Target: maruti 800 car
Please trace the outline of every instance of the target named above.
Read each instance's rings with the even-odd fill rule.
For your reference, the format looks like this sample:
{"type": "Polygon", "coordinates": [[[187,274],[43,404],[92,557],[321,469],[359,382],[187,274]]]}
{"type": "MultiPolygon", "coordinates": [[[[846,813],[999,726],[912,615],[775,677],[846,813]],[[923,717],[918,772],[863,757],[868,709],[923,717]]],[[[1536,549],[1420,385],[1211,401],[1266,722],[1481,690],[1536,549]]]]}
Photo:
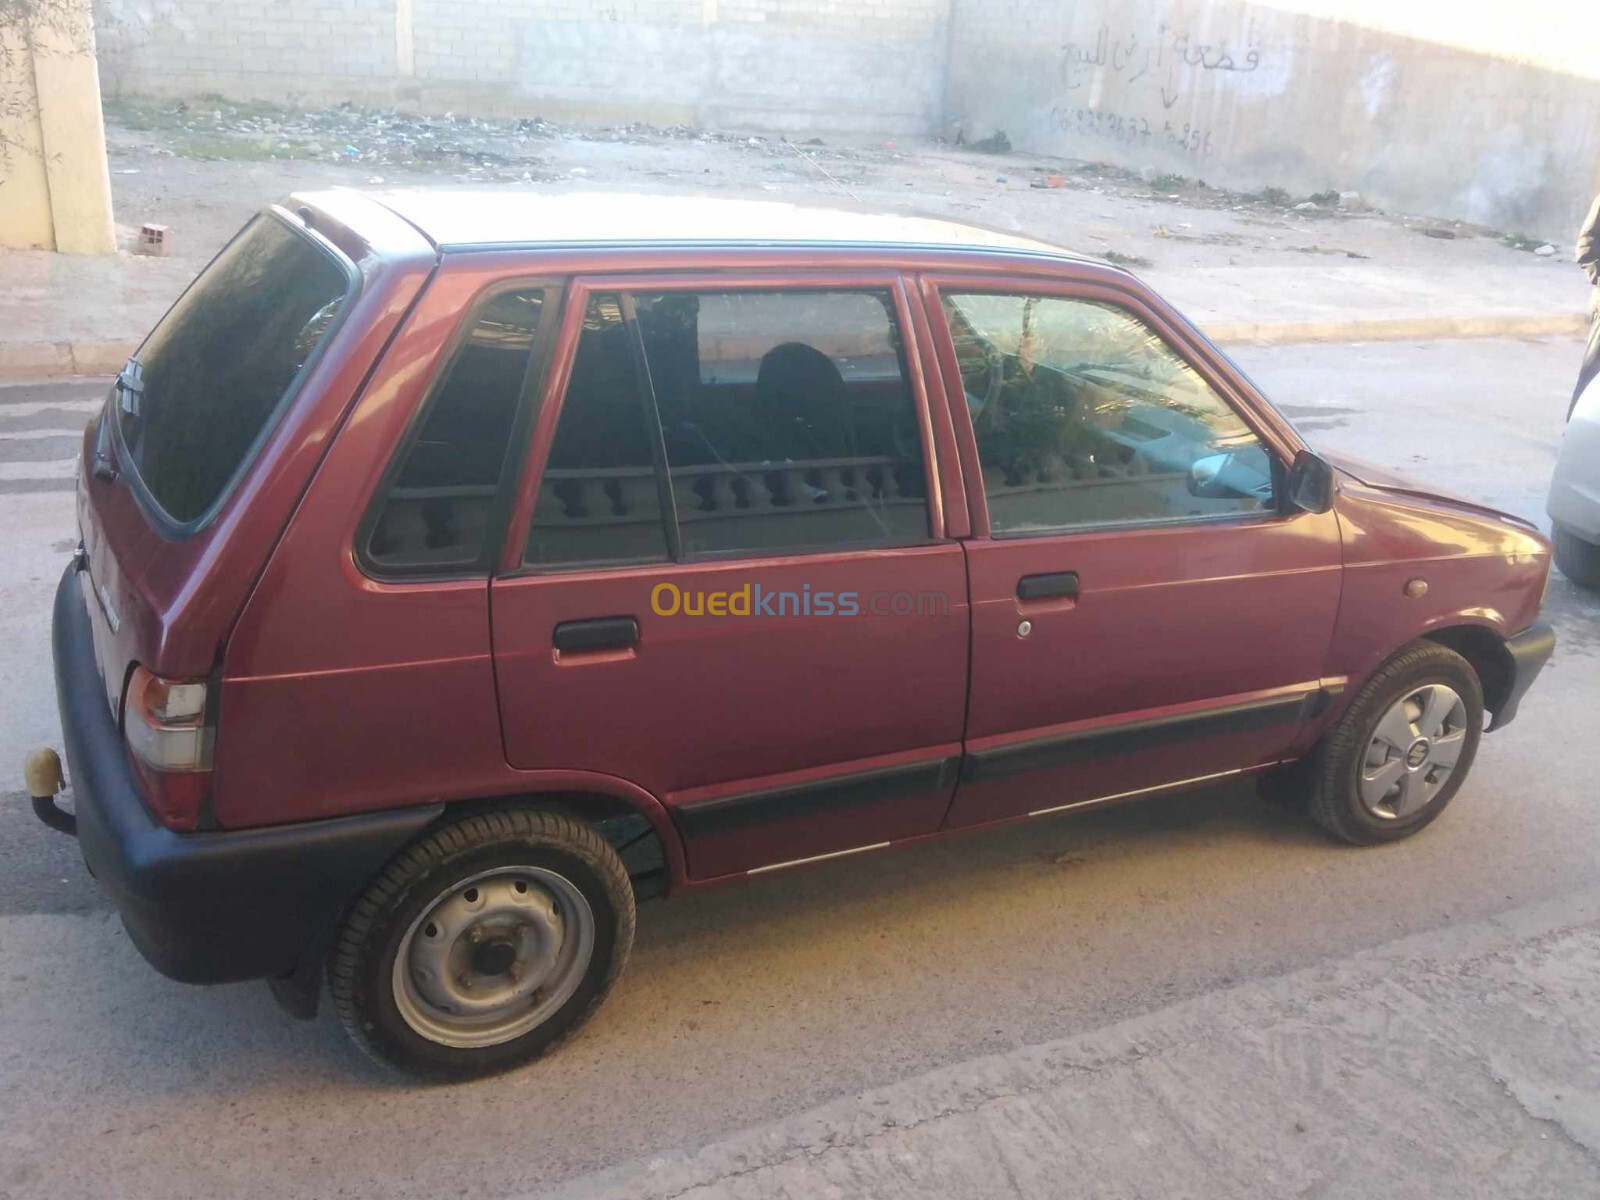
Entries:
{"type": "Polygon", "coordinates": [[[329,192],[296,196],[259,214],[211,263],[129,360],[85,434],[76,503],[81,545],[56,594],[53,643],[74,813],[58,806],[48,756],[35,764],[36,809],[71,830],[139,949],[164,974],[196,983],[266,978],[287,1008],[309,1016],[325,988],[350,1036],[379,1061],[422,1076],[465,1077],[524,1063],[578,1027],[616,983],[633,943],[636,901],[961,832],[1253,776],[1347,843],[1392,842],[1434,821],[1464,783],[1484,729],[1506,725],[1554,645],[1539,617],[1549,546],[1527,521],[1317,454],[1207,338],[1127,272],[1029,240],[928,220],[683,197],[329,192]]]}

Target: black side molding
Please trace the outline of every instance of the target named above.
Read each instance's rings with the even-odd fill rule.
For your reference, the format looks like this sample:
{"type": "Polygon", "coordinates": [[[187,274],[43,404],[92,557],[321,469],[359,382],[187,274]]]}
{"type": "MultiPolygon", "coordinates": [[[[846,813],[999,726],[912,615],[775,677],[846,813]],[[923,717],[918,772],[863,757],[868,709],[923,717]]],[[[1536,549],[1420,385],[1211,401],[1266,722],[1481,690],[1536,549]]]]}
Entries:
{"type": "Polygon", "coordinates": [[[1320,687],[1299,694],[1233,704],[1174,716],[1144,719],[1091,730],[1084,730],[1003,746],[967,755],[961,776],[964,782],[981,782],[1039,770],[1054,769],[1095,758],[1128,754],[1177,742],[1223,735],[1309,719],[1324,708],[1327,698],[1320,687]]]}
{"type": "Polygon", "coordinates": [[[672,813],[685,838],[709,836],[807,816],[823,811],[866,804],[893,797],[936,793],[955,784],[961,758],[953,756],[915,764],[856,772],[794,787],[745,793],[676,807],[672,813]]]}

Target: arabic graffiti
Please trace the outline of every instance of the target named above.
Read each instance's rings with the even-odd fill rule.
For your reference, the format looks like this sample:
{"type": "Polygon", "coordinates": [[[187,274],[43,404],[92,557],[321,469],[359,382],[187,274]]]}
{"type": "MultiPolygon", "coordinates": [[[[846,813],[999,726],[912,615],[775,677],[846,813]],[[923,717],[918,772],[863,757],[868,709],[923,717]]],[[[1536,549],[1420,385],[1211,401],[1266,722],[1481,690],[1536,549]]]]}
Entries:
{"type": "Polygon", "coordinates": [[[1158,87],[1163,108],[1171,110],[1180,98],[1187,71],[1245,73],[1256,72],[1263,63],[1262,50],[1252,45],[1232,46],[1227,42],[1198,42],[1187,29],[1174,32],[1163,22],[1159,25],[1155,37],[1142,39],[1137,31],[1114,36],[1109,25],[1100,26],[1092,43],[1070,41],[1063,46],[1062,85],[1071,92],[1085,87],[1097,71],[1110,71],[1129,86],[1145,80],[1158,87]]]}
{"type": "Polygon", "coordinates": [[[1170,149],[1201,157],[1211,154],[1213,149],[1211,130],[1186,122],[1179,125],[1171,121],[1153,122],[1146,117],[1083,107],[1055,106],[1050,111],[1050,126],[1055,132],[1100,138],[1132,145],[1164,145],[1170,149]]]}

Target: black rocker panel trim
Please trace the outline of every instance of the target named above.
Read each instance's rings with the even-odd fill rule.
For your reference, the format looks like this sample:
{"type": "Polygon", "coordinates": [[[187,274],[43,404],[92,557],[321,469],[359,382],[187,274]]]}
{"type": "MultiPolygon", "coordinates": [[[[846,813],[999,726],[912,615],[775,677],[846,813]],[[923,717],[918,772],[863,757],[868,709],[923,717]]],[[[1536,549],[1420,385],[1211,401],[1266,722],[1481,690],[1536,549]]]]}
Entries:
{"type": "Polygon", "coordinates": [[[1320,687],[1297,694],[1243,702],[1168,717],[1150,718],[1011,744],[971,754],[964,759],[962,782],[979,782],[1043,770],[1056,769],[1094,758],[1119,756],[1180,742],[1260,729],[1277,724],[1302,721],[1318,713],[1326,699],[1320,687]]]}
{"type": "Polygon", "coordinates": [[[712,836],[772,823],[807,817],[818,812],[869,804],[894,797],[934,793],[947,789],[955,782],[961,759],[954,756],[902,766],[888,767],[849,773],[801,785],[738,794],[676,807],[673,815],[685,838],[712,836]]]}

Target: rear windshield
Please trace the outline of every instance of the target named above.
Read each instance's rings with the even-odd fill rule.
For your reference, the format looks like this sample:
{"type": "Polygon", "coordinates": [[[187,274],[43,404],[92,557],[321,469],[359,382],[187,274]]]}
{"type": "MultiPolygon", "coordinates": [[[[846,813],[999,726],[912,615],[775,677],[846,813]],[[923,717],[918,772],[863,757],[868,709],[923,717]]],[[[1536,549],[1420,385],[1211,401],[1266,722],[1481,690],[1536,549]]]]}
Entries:
{"type": "Polygon", "coordinates": [[[120,377],[114,395],[125,468],[130,464],[153,500],[174,523],[185,524],[200,520],[221,498],[270,424],[301,370],[328,331],[351,291],[351,278],[331,251],[273,216],[256,217],[205,270],[158,325],[120,377]]]}

